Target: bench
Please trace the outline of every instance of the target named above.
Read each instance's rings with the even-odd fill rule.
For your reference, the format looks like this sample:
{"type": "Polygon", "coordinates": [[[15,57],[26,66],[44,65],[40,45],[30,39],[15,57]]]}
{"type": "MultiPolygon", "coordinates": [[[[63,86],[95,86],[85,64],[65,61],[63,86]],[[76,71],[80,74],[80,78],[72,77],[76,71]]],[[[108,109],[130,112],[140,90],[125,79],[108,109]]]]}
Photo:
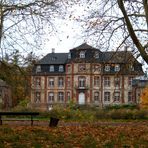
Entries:
{"type": "Polygon", "coordinates": [[[30,116],[31,118],[31,126],[33,126],[33,117],[39,115],[39,112],[0,112],[0,125],[2,125],[2,116],[30,116]]]}

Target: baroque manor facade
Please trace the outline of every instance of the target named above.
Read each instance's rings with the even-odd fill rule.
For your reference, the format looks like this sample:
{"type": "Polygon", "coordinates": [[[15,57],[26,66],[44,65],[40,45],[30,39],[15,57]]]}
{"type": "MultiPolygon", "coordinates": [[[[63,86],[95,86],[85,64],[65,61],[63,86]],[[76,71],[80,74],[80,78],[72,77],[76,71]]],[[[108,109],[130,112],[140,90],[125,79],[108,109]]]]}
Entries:
{"type": "Polygon", "coordinates": [[[42,58],[39,62],[35,64],[32,72],[31,81],[31,107],[47,110],[55,104],[61,104],[66,105],[70,100],[80,105],[85,104],[100,106],[119,104],[138,103],[138,93],[134,94],[132,90],[132,79],[138,76],[143,75],[142,66],[133,56],[131,52],[127,51],[114,51],[102,52],[98,49],[91,47],[85,43],[71,50],[70,49],[69,53],[56,53],[53,51],[42,58]]]}

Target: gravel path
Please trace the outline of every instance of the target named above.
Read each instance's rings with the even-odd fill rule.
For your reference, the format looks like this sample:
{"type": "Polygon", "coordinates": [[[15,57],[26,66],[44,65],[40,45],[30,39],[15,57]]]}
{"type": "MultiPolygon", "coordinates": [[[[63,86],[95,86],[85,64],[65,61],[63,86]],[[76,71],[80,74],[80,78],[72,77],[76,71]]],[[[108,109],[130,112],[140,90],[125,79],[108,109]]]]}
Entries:
{"type": "MultiPolygon", "coordinates": [[[[96,126],[131,126],[146,125],[148,126],[148,121],[137,121],[121,122],[115,122],[111,121],[105,122],[101,121],[95,122],[67,122],[59,121],[58,126],[85,126],[89,125],[96,126]]],[[[31,125],[31,121],[29,120],[24,120],[20,121],[19,119],[19,121],[13,120],[4,120],[3,123],[3,125],[21,126],[29,126],[31,125]]],[[[35,126],[49,126],[49,122],[51,121],[34,121],[33,124],[35,126]]]]}

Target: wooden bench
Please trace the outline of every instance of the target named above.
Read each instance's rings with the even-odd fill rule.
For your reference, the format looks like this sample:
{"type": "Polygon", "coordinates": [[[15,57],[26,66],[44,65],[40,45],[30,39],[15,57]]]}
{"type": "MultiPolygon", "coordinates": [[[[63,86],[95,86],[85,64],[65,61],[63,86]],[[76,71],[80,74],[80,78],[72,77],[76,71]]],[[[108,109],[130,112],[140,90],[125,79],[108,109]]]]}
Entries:
{"type": "Polygon", "coordinates": [[[31,118],[31,126],[33,126],[33,117],[39,115],[39,112],[0,112],[0,125],[2,125],[2,116],[30,116],[31,118]]]}

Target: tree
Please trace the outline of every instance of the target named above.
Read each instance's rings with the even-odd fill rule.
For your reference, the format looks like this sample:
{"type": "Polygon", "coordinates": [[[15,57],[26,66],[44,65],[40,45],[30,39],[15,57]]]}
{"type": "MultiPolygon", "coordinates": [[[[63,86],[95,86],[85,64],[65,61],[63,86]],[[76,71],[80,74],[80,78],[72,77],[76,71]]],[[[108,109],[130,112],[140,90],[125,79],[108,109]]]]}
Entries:
{"type": "Polygon", "coordinates": [[[54,26],[52,23],[52,19],[53,19],[55,14],[58,13],[58,8],[57,10],[58,4],[59,6],[58,0],[0,0],[0,39],[1,57],[2,61],[5,55],[5,54],[9,54],[10,51],[23,49],[23,53],[24,52],[30,49],[31,50],[36,49],[40,49],[40,45],[41,45],[44,39],[42,36],[47,34],[53,30],[54,26]]]}
{"type": "Polygon", "coordinates": [[[133,54],[138,57],[141,56],[144,61],[148,64],[148,0],[105,0],[100,2],[99,0],[94,1],[90,0],[89,0],[89,4],[87,9],[86,9],[89,13],[85,17],[85,21],[87,25],[86,30],[86,37],[92,39],[92,41],[96,40],[98,45],[99,43],[100,48],[110,49],[114,49],[116,48],[117,50],[123,46],[129,47],[133,48],[132,49],[133,54]]]}

